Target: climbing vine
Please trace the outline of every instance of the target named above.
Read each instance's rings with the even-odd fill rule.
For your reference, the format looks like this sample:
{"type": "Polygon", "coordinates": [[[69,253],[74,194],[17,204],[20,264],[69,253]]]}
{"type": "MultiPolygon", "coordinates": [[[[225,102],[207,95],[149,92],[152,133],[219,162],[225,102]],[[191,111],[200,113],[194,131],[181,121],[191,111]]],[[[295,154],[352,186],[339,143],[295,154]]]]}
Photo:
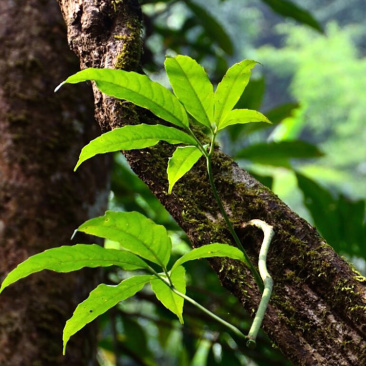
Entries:
{"type": "Polygon", "coordinates": [[[105,267],[115,265],[126,271],[144,270],[146,274],[132,276],[113,286],[102,284],[92,291],[87,299],[78,305],[73,315],[67,322],[63,332],[64,352],[71,336],[119,302],[133,296],[149,282],[158,300],[178,317],[182,324],[184,300],[189,302],[231,330],[233,334],[248,341],[248,346],[254,345],[271,295],[273,284],[266,266],[267,252],[274,233],[272,227],[256,218],[245,225],[255,225],[263,231],[264,237],[258,261],[259,272],[249,258],[229,219],[215,185],[212,169],[212,160],[217,135],[228,126],[253,122],[270,122],[262,113],[252,110],[234,108],[249,81],[252,68],[256,65],[255,61],[245,60],[234,65],[228,70],[215,91],[204,69],[194,60],[187,56],[179,56],[166,58],[165,68],[174,93],[161,85],[138,73],[111,69],[85,69],[71,76],[57,87],[56,91],[66,83],[73,84],[86,81],[94,81],[101,92],[113,97],[131,102],[150,111],[169,124],[147,124],[129,125],[109,131],[92,141],[82,149],[75,170],[84,162],[96,155],[123,150],[142,149],[156,145],[161,140],[178,146],[169,160],[167,170],[168,184],[168,194],[172,194],[175,184],[202,158],[206,159],[207,173],[213,196],[237,247],[222,243],[211,243],[195,249],[182,256],[173,264],[169,266],[172,245],[166,229],[137,212],[119,212],[107,211],[104,216],[91,219],[80,226],[78,231],[121,243],[121,250],[103,248],[97,245],[78,244],[51,249],[29,258],[8,274],[1,286],[0,292],[13,283],[31,274],[44,270],[67,272],[78,270],[84,267],[105,267]],[[183,264],[196,258],[225,257],[241,261],[248,267],[263,295],[248,337],[233,325],[220,318],[186,295],[186,279],[183,264]],[[193,123],[199,125],[210,140],[208,144],[202,143],[191,127],[193,123]]]}

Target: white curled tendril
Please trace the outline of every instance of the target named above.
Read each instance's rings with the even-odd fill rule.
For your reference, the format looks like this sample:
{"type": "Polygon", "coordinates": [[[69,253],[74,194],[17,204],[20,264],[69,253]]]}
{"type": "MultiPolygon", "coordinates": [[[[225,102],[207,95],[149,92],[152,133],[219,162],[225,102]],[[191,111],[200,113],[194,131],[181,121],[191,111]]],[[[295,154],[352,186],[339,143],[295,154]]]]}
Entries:
{"type": "Polygon", "coordinates": [[[273,285],[273,281],[267,269],[267,256],[270,244],[274,235],[274,231],[272,226],[263,221],[258,219],[254,219],[245,224],[241,227],[253,226],[257,227],[263,231],[264,236],[259,255],[258,263],[258,267],[260,275],[263,281],[264,287],[261,300],[259,305],[254,319],[247,337],[247,347],[254,348],[256,344],[256,338],[260,328],[272,293],[273,285]]]}

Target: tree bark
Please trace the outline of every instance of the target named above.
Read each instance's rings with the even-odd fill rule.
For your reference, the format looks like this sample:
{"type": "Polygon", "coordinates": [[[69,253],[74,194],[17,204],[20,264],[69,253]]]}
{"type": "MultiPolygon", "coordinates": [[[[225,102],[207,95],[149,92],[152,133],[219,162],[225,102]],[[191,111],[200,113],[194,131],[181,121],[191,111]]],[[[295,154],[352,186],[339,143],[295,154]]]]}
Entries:
{"type": "MultiPolygon", "coordinates": [[[[93,123],[92,96],[89,88],[82,87],[63,94],[54,95],[53,88],[68,75],[78,69],[77,59],[67,47],[65,26],[57,2],[50,0],[32,1],[0,1],[0,238],[0,275],[1,281],[9,271],[29,256],[51,247],[70,243],[70,237],[77,226],[90,217],[101,214],[106,207],[108,194],[108,173],[106,159],[100,159],[87,166],[77,175],[73,173],[73,166],[83,145],[97,134],[98,127],[93,123]]],[[[96,328],[91,328],[78,336],[69,344],[66,358],[62,356],[62,332],[65,322],[71,316],[76,305],[87,297],[88,292],[95,284],[97,271],[65,275],[42,273],[21,281],[3,292],[0,298],[0,365],[5,366],[58,366],[96,365],[96,328]]]]}
{"type": "MultiPolygon", "coordinates": [[[[365,279],[360,276],[341,258],[332,249],[307,222],[293,212],[270,191],[237,166],[231,158],[217,150],[214,155],[214,174],[219,193],[245,247],[253,261],[257,259],[262,236],[256,228],[241,229],[242,224],[254,218],[263,220],[274,226],[275,236],[269,253],[268,268],[274,279],[274,293],[262,326],[271,339],[295,365],[352,365],[357,366],[366,364],[366,302],[365,279]]],[[[121,1],[59,0],[67,26],[69,43],[73,51],[79,56],[81,67],[140,69],[139,65],[141,45],[141,16],[137,0],[121,1]]],[[[189,237],[194,248],[212,242],[233,243],[212,195],[203,160],[174,188],[172,196],[167,194],[168,187],[166,173],[167,158],[172,155],[172,146],[162,143],[153,148],[125,153],[131,167],[161,201],[189,237]]],[[[250,314],[254,314],[260,299],[260,294],[249,272],[242,264],[227,259],[210,261],[223,285],[233,293],[250,314]]],[[[93,87],[94,92],[96,117],[103,132],[128,123],[153,123],[157,120],[147,112],[127,103],[122,103],[106,96],[93,87]]]]}

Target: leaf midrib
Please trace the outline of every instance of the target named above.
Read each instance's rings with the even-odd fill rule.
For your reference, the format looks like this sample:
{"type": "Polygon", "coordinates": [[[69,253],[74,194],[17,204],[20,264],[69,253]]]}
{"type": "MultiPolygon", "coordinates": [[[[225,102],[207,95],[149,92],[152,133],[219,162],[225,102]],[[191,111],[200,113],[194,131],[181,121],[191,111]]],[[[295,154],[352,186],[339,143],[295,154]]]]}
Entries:
{"type": "MultiPolygon", "coordinates": [[[[146,244],[134,234],[131,234],[122,230],[122,229],[117,230],[125,234],[126,235],[131,237],[135,239],[141,243],[152,255],[157,261],[159,265],[163,268],[164,268],[164,264],[162,262],[157,256],[154,251],[153,252],[147,244],[146,244]]],[[[121,242],[120,244],[123,246],[123,245],[121,242]]],[[[154,230],[151,231],[154,232],[154,230]]],[[[118,241],[117,239],[116,241],[118,241]]]]}
{"type": "MultiPolygon", "coordinates": [[[[165,112],[175,120],[179,122],[179,126],[186,128],[186,125],[176,117],[173,113],[168,110],[163,106],[159,104],[152,99],[150,99],[139,93],[125,86],[111,82],[107,81],[99,80],[93,80],[97,83],[100,83],[111,84],[111,85],[126,89],[130,92],[139,96],[145,101],[148,100],[146,101],[153,102],[151,103],[155,105],[154,106],[164,110],[165,112]]],[[[139,80],[138,83],[141,90],[142,85],[141,84],[139,80]]],[[[111,96],[119,99],[120,98],[115,95],[109,95],[111,96]]],[[[159,86],[161,84],[155,83],[159,86]]],[[[180,104],[179,100],[176,102],[180,104]]],[[[180,112],[181,112],[183,108],[181,108],[180,112]]],[[[173,122],[169,121],[167,121],[171,123],[173,122]]],[[[175,105],[172,102],[173,106],[175,105]]],[[[151,94],[154,95],[154,93],[151,94]]],[[[168,89],[167,90],[169,93],[168,89]]],[[[147,107],[142,107],[145,108],[147,107]]]]}
{"type": "Polygon", "coordinates": [[[184,76],[188,82],[188,83],[193,91],[193,92],[196,97],[196,98],[199,102],[199,104],[203,110],[204,113],[208,122],[209,122],[209,126],[211,124],[206,112],[206,111],[197,93],[193,87],[190,81],[181,65],[177,62],[177,63],[179,67],[183,73],[184,76]]]}

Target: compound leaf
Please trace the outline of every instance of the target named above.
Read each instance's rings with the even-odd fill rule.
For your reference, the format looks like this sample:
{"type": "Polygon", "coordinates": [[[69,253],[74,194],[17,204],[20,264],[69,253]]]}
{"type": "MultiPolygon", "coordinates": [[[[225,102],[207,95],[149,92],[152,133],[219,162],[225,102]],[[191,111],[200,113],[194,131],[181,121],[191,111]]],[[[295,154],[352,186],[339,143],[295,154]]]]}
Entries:
{"type": "Polygon", "coordinates": [[[78,332],[80,330],[87,324],[91,322],[121,301],[133,296],[144,287],[144,285],[150,281],[152,275],[143,275],[126,279],[116,286],[113,286],[102,284],[92,291],[87,299],[78,305],[70,319],[66,323],[63,333],[63,352],[65,355],[66,346],[71,336],[78,332]]]}
{"type": "Polygon", "coordinates": [[[133,103],[141,107],[148,109],[157,116],[171,123],[180,127],[186,128],[189,124],[187,115],[183,107],[175,96],[167,89],[158,83],[152,81],[147,76],[132,72],[121,70],[88,68],[73,75],[68,78],[55,89],[56,92],[63,84],[69,83],[73,84],[91,80],[95,82],[100,91],[108,95],[119,99],[123,99],[133,103]]]}
{"type": "Polygon", "coordinates": [[[175,94],[185,107],[188,112],[200,123],[210,128],[213,120],[213,86],[209,80],[208,76],[203,67],[190,57],[181,55],[174,57],[168,57],[165,62],[165,68],[174,92],[175,94]]]}
{"type": "Polygon", "coordinates": [[[169,184],[169,188],[168,193],[171,194],[173,188],[176,182],[186,174],[195,164],[200,158],[203,154],[197,147],[193,146],[186,146],[184,147],[178,147],[169,160],[168,165],[167,171],[169,184]]]}
{"type": "Polygon", "coordinates": [[[78,228],[78,231],[119,242],[123,248],[141,257],[159,265],[164,268],[170,259],[171,249],[171,241],[164,226],[155,224],[154,222],[138,212],[119,212],[107,211],[104,216],[99,217],[88,220],[78,228]]]}
{"type": "Polygon", "coordinates": [[[15,269],[8,274],[1,286],[0,293],[7,287],[13,283],[32,274],[45,270],[50,270],[64,273],[78,270],[85,267],[104,267],[116,265],[125,270],[132,270],[148,268],[148,265],[140,258],[132,253],[125,251],[111,249],[107,249],[95,244],[77,244],[73,246],[64,246],[50,249],[30,257],[26,260],[18,265],[15,269]]]}
{"type": "Polygon", "coordinates": [[[157,125],[140,124],[138,125],[130,125],[115,129],[104,134],[91,141],[91,142],[82,149],[79,159],[74,170],[75,170],[85,161],[98,154],[113,152],[123,150],[141,149],[155,145],[162,140],[174,144],[184,143],[185,144],[196,144],[196,141],[190,136],[184,132],[175,128],[157,124],[157,125]]]}
{"type": "MultiPolygon", "coordinates": [[[[183,311],[184,299],[178,295],[174,293],[168,284],[157,278],[155,278],[150,281],[153,290],[155,294],[159,301],[161,301],[164,306],[177,315],[181,324],[184,323],[182,315],[183,311]]],[[[181,293],[185,294],[186,290],[186,285],[185,268],[181,267],[175,270],[170,276],[173,286],[181,293]]]]}

